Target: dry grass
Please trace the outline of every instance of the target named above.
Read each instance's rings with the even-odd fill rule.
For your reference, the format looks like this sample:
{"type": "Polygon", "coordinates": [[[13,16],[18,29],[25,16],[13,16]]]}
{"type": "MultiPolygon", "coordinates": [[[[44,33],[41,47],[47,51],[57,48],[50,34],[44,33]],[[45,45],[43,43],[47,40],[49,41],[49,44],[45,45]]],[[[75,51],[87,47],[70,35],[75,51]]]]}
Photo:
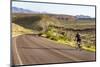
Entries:
{"type": "Polygon", "coordinates": [[[12,23],[12,37],[13,37],[24,34],[33,34],[33,31],[29,29],[27,29],[19,25],[12,23]]]}

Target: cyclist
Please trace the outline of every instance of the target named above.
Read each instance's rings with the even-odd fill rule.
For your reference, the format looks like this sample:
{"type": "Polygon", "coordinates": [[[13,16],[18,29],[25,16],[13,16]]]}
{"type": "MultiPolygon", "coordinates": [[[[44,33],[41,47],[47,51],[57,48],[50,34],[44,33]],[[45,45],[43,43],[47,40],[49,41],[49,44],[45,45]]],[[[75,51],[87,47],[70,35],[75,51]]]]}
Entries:
{"type": "Polygon", "coordinates": [[[77,33],[75,37],[75,39],[77,42],[78,48],[81,48],[80,44],[81,46],[81,37],[79,33],[77,33]]]}

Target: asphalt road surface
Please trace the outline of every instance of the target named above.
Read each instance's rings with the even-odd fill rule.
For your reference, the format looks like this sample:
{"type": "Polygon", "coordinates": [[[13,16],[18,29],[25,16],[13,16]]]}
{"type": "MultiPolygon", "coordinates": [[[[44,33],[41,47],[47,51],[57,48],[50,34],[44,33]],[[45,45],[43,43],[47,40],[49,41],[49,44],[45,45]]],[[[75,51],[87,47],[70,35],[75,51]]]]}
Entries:
{"type": "Polygon", "coordinates": [[[85,50],[81,50],[74,48],[71,47],[66,45],[60,44],[46,38],[41,37],[33,35],[19,35],[21,36],[13,37],[12,40],[12,63],[15,65],[20,65],[35,64],[41,64],[56,63],[74,62],[87,61],[93,61],[97,60],[95,58],[95,52],[90,52],[85,50]]]}

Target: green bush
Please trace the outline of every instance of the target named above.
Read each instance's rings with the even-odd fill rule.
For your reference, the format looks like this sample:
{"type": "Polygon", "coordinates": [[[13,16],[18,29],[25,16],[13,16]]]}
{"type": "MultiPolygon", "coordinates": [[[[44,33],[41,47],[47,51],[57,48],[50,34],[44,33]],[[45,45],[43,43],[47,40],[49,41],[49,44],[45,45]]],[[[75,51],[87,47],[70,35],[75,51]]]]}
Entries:
{"type": "Polygon", "coordinates": [[[55,41],[60,41],[67,42],[65,41],[70,39],[67,39],[67,38],[65,34],[64,35],[57,32],[57,30],[53,27],[49,27],[47,28],[49,29],[42,34],[47,36],[45,37],[55,41]]]}

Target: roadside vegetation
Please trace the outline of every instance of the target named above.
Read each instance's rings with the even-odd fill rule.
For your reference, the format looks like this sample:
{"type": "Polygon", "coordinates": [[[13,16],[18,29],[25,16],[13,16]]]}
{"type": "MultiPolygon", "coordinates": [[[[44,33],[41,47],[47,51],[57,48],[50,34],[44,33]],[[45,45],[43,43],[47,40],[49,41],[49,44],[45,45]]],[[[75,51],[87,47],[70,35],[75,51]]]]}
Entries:
{"type": "MultiPolygon", "coordinates": [[[[58,43],[68,45],[77,48],[77,45],[75,40],[75,34],[76,34],[76,31],[74,32],[73,31],[63,31],[61,32],[61,31],[60,32],[55,28],[54,27],[49,27],[49,29],[45,32],[44,33],[41,33],[41,35],[42,37],[45,37],[50,39],[58,43]]],[[[84,33],[84,32],[80,32],[81,33],[82,43],[81,43],[83,49],[88,50],[88,51],[93,51],[94,52],[95,51],[95,35],[93,35],[93,33],[91,34],[88,32],[87,33],[84,33]],[[88,34],[87,33],[88,33],[88,34]]],[[[79,31],[78,31],[79,32],[79,31]]]]}

